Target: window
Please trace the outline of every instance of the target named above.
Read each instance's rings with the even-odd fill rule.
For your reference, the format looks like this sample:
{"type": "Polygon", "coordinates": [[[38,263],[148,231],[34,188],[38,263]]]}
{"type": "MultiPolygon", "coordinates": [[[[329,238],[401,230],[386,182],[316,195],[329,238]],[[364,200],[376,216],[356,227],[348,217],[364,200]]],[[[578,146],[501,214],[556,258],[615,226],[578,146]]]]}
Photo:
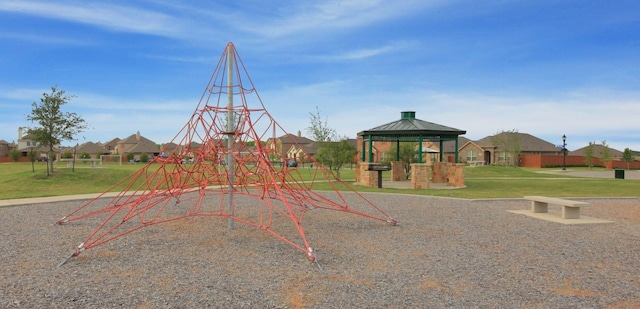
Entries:
{"type": "Polygon", "coordinates": [[[468,162],[477,161],[477,158],[478,152],[479,151],[471,149],[473,150],[469,150],[465,153],[467,154],[466,161],[468,162]]]}
{"type": "Polygon", "coordinates": [[[508,153],[506,152],[500,152],[499,155],[499,162],[508,162],[510,159],[510,157],[508,153]]]}

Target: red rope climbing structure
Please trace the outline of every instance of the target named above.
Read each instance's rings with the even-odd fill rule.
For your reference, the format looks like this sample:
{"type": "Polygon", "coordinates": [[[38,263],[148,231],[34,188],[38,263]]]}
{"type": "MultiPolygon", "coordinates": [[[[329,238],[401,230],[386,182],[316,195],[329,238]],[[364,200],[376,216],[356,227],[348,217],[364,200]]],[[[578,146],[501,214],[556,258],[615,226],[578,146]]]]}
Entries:
{"type": "Polygon", "coordinates": [[[275,140],[284,140],[299,147],[294,136],[286,132],[267,112],[233,44],[228,43],[192,116],[172,141],[164,146],[159,155],[141,169],[124,179],[102,194],[84,204],[58,221],[61,225],[97,215],[102,222],[73,252],[69,258],[77,256],[82,252],[148,226],[195,216],[214,216],[227,218],[231,229],[238,222],[262,229],[308,255],[312,262],[316,258],[303,230],[302,223],[305,213],[316,208],[347,212],[396,225],[396,220],[310,157],[305,158],[315,168],[305,169],[305,178],[298,168],[288,167],[286,154],[279,152],[275,140]],[[278,230],[275,226],[284,222],[292,223],[299,235],[299,240],[278,230]],[[344,189],[357,197],[359,207],[351,207],[344,196],[344,189]],[[320,181],[332,187],[331,191],[312,191],[312,186],[320,181]],[[246,208],[252,208],[252,212],[242,211],[246,208]]]}

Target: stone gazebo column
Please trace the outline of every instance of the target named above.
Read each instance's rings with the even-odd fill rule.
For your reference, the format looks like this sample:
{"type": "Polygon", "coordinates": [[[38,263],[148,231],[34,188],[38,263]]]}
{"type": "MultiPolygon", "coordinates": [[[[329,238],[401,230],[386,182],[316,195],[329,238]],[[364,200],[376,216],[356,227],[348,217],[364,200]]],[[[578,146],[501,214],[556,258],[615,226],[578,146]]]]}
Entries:
{"type": "Polygon", "coordinates": [[[430,165],[422,163],[411,163],[411,189],[428,189],[430,180],[429,181],[430,175],[430,165]]]}

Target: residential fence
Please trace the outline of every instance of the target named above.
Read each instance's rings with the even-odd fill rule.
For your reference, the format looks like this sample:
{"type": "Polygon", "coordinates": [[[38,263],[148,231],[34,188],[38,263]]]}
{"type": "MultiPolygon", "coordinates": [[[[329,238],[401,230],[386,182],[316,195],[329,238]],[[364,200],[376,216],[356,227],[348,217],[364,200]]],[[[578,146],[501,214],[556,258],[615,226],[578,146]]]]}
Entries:
{"type": "MultiPolygon", "coordinates": [[[[519,157],[519,166],[522,167],[538,168],[551,167],[574,166],[586,166],[585,160],[584,156],[567,155],[566,157],[561,155],[539,155],[521,154],[519,157]]],[[[592,166],[601,166],[610,169],[614,169],[618,168],[625,169],[629,168],[632,169],[640,169],[640,161],[635,160],[628,164],[628,163],[623,160],[616,158],[610,161],[603,162],[598,158],[593,158],[592,166]]]]}

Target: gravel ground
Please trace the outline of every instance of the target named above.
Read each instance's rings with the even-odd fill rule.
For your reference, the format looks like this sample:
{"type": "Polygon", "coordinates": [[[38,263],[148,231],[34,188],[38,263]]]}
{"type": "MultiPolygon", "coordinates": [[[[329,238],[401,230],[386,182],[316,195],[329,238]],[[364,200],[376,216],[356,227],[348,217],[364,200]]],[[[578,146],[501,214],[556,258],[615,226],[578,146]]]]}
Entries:
{"type": "Polygon", "coordinates": [[[0,253],[2,260],[0,287],[0,307],[9,308],[294,308],[640,308],[640,199],[591,199],[592,206],[583,210],[583,215],[615,221],[609,224],[565,225],[511,213],[506,210],[529,209],[529,202],[518,200],[476,201],[405,195],[372,194],[367,196],[399,220],[399,227],[340,212],[320,210],[309,211],[304,222],[306,235],[316,252],[321,269],[301,252],[261,230],[240,224],[230,231],[225,219],[210,217],[190,218],[145,228],[85,252],[61,267],[56,267],[101,222],[90,219],[63,226],[55,225],[55,221],[80,205],[81,201],[49,203],[0,208],[0,253]]]}

